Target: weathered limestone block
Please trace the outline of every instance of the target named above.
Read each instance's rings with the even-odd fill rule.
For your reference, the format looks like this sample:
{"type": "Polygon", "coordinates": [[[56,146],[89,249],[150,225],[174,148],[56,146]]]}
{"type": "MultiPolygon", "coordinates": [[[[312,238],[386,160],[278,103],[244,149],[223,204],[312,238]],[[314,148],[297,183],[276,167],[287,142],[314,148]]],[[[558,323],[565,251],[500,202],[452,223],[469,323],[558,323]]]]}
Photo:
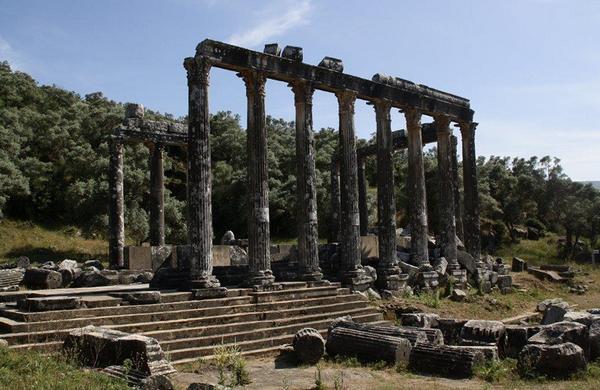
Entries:
{"type": "Polygon", "coordinates": [[[437,345],[422,343],[418,343],[413,348],[410,355],[409,368],[419,372],[451,377],[458,378],[466,378],[473,376],[473,369],[484,361],[484,354],[480,351],[475,352],[456,346],[437,345]]]}
{"type": "Polygon", "coordinates": [[[585,357],[589,358],[590,354],[589,333],[588,327],[579,323],[562,321],[564,322],[554,323],[545,327],[528,339],[528,344],[546,344],[551,345],[560,344],[568,342],[572,342],[582,348],[585,357]]]}
{"type": "Polygon", "coordinates": [[[366,361],[384,361],[392,363],[408,362],[409,357],[411,353],[411,344],[408,340],[399,337],[387,336],[378,334],[340,327],[335,327],[328,334],[326,345],[327,353],[331,356],[343,355],[348,356],[356,356],[359,360],[366,361]]]}
{"type": "Polygon", "coordinates": [[[102,274],[99,270],[93,267],[89,267],[80,274],[72,283],[74,287],[92,287],[107,286],[113,284],[111,277],[107,275],[102,274]]]}
{"type": "Polygon", "coordinates": [[[518,360],[518,367],[522,375],[528,375],[532,370],[540,374],[552,377],[566,377],[586,367],[586,361],[583,350],[577,345],[570,342],[552,345],[538,344],[530,344],[525,346],[519,355],[518,360]]]}
{"type": "Polygon", "coordinates": [[[544,327],[540,325],[528,325],[524,326],[520,325],[506,325],[503,352],[505,357],[513,358],[517,358],[522,349],[528,343],[528,339],[541,330],[544,327]]]}
{"type": "MultiPolygon", "coordinates": [[[[393,326],[383,326],[359,323],[344,318],[340,318],[332,323],[329,329],[340,327],[378,334],[388,336],[398,337],[406,339],[413,345],[418,342],[428,342],[427,332],[426,334],[422,328],[399,327],[393,326]]],[[[443,343],[443,338],[440,332],[435,339],[435,343],[443,343]]]]}
{"type": "Polygon", "coordinates": [[[136,291],[134,292],[112,293],[111,296],[123,299],[133,305],[152,304],[161,302],[161,295],[160,291],[136,291]]]}
{"type": "Polygon", "coordinates": [[[600,357],[600,319],[595,319],[591,324],[589,328],[589,333],[590,355],[590,360],[594,360],[600,357]]]}
{"type": "Polygon", "coordinates": [[[289,45],[284,48],[282,53],[281,56],[285,58],[289,59],[293,61],[302,62],[303,58],[303,50],[301,47],[289,46],[289,45]]]}
{"type": "Polygon", "coordinates": [[[74,270],[81,267],[79,265],[75,260],[64,259],[66,260],[61,261],[58,265],[59,270],[63,269],[67,269],[74,270]]]}
{"type": "Polygon", "coordinates": [[[438,318],[436,327],[443,333],[444,343],[450,345],[455,344],[459,344],[461,340],[460,336],[463,326],[469,321],[465,319],[443,318],[438,318]]]}
{"type": "Polygon", "coordinates": [[[263,53],[276,56],[280,56],[281,52],[281,49],[277,43],[273,43],[271,44],[265,44],[264,48],[263,53]]]}
{"type": "Polygon", "coordinates": [[[561,301],[557,302],[551,302],[545,306],[544,314],[540,324],[546,325],[563,321],[565,315],[570,309],[569,303],[564,302],[561,301]]]}
{"type": "Polygon", "coordinates": [[[465,251],[461,250],[457,250],[457,259],[459,264],[468,271],[469,274],[474,274],[476,271],[477,266],[476,265],[476,261],[472,255],[465,251]]]}
{"type": "Polygon", "coordinates": [[[527,263],[526,261],[522,259],[517,257],[513,257],[512,262],[512,272],[522,272],[527,270],[527,263]]]}
{"type": "Polygon", "coordinates": [[[436,272],[440,275],[445,275],[448,265],[448,261],[443,257],[441,257],[436,259],[433,263],[433,267],[436,272]]]}
{"type": "Polygon", "coordinates": [[[24,283],[28,288],[37,289],[53,289],[61,287],[62,283],[62,277],[60,273],[49,269],[35,268],[30,268],[26,270],[24,277],[24,283]]]}
{"type": "Polygon", "coordinates": [[[433,328],[437,327],[438,323],[439,315],[431,313],[405,313],[401,315],[400,320],[403,326],[411,326],[421,328],[433,328]]]}
{"type": "Polygon", "coordinates": [[[487,343],[492,343],[498,345],[505,333],[505,325],[499,321],[475,320],[471,320],[466,322],[461,331],[461,339],[487,343]]]}
{"type": "Polygon", "coordinates": [[[133,369],[138,370],[148,376],[165,375],[176,372],[167,359],[156,339],[148,337],[90,325],[70,332],[63,344],[63,349],[79,360],[83,365],[97,367],[105,367],[113,365],[121,365],[128,358],[133,364],[133,369]]]}
{"type": "Polygon", "coordinates": [[[581,311],[570,311],[565,313],[563,317],[563,321],[580,323],[590,327],[592,323],[596,318],[600,319],[600,316],[596,316],[590,313],[581,311]]]}
{"type": "Polygon", "coordinates": [[[462,302],[467,297],[467,293],[464,291],[460,289],[456,289],[456,288],[452,290],[452,295],[451,293],[450,299],[457,302],[462,302]]]}
{"type": "Polygon", "coordinates": [[[497,278],[497,285],[500,290],[506,289],[512,287],[512,277],[509,275],[499,275],[497,278]]]}
{"type": "Polygon", "coordinates": [[[0,288],[4,288],[12,286],[18,286],[24,280],[25,270],[21,268],[15,268],[13,269],[6,269],[0,270],[0,288]]]}
{"type": "Polygon", "coordinates": [[[341,59],[334,58],[332,57],[327,57],[327,56],[322,59],[318,65],[320,67],[326,68],[335,71],[339,72],[343,72],[344,67],[341,59]]]}
{"type": "Polygon", "coordinates": [[[69,310],[79,308],[80,304],[80,297],[64,296],[55,296],[53,297],[35,297],[25,298],[19,301],[18,302],[18,309],[25,311],[32,311],[37,312],[59,310],[69,310]]]}
{"type": "Polygon", "coordinates": [[[475,353],[481,353],[486,361],[499,361],[499,349],[496,345],[482,346],[473,346],[459,345],[450,347],[461,350],[468,351],[475,353]]]}
{"type": "Polygon", "coordinates": [[[565,301],[561,298],[553,298],[551,299],[547,299],[537,304],[536,310],[543,313],[550,305],[560,303],[565,301]]]}
{"type": "Polygon", "coordinates": [[[315,364],[323,357],[325,350],[325,342],[322,336],[316,329],[310,328],[303,328],[295,334],[292,344],[298,360],[303,363],[315,364]]]}
{"type": "Polygon", "coordinates": [[[104,265],[102,264],[100,260],[88,260],[84,262],[84,264],[83,268],[88,267],[94,267],[98,269],[98,270],[102,270],[104,269],[104,265]]]}

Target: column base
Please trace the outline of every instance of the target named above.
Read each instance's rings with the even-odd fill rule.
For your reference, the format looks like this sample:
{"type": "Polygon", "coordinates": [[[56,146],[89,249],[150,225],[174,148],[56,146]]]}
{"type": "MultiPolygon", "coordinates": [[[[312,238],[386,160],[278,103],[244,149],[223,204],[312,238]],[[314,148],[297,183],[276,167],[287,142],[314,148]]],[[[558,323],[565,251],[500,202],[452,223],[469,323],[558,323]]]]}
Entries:
{"type": "Polygon", "coordinates": [[[421,267],[415,278],[416,286],[420,291],[429,291],[434,290],[439,286],[438,273],[432,270],[428,270],[427,267],[421,267]]]}
{"type": "Polygon", "coordinates": [[[244,284],[251,287],[256,287],[260,289],[269,286],[273,285],[275,278],[271,270],[267,270],[263,271],[258,271],[250,274],[247,280],[244,284]]]}
{"type": "Polygon", "coordinates": [[[188,281],[186,288],[188,290],[217,288],[220,287],[220,283],[218,279],[213,275],[208,275],[200,277],[193,278],[188,281]]]}
{"type": "Polygon", "coordinates": [[[342,286],[350,288],[354,291],[365,291],[371,287],[375,282],[373,278],[369,276],[365,270],[359,267],[358,269],[342,272],[341,278],[341,282],[342,286]]]}
{"type": "Polygon", "coordinates": [[[323,274],[319,271],[305,271],[307,272],[302,272],[300,273],[298,278],[300,281],[313,282],[317,282],[321,280],[322,280],[323,274]]]}
{"type": "Polygon", "coordinates": [[[460,269],[454,269],[450,270],[450,269],[447,271],[448,275],[453,278],[454,282],[454,287],[461,288],[465,288],[467,284],[468,279],[467,275],[467,271],[459,268],[460,269]]]}
{"type": "Polygon", "coordinates": [[[449,261],[448,264],[447,269],[447,273],[451,274],[451,271],[460,270],[461,270],[461,267],[457,260],[453,260],[455,261],[449,261]]]}

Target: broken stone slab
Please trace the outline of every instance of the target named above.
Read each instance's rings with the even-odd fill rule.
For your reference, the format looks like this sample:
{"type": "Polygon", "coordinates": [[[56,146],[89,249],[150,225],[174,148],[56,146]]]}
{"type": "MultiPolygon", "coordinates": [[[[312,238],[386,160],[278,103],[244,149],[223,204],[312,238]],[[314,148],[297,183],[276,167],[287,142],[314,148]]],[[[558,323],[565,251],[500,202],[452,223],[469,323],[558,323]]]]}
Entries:
{"type": "Polygon", "coordinates": [[[58,310],[70,310],[80,308],[80,298],[71,296],[51,296],[49,297],[31,297],[22,299],[18,301],[18,307],[20,310],[38,312],[58,310]]]}
{"type": "Polygon", "coordinates": [[[93,295],[89,296],[85,296],[81,297],[80,301],[82,307],[89,308],[98,308],[119,306],[123,300],[120,298],[112,297],[108,295],[93,295]]]}
{"type": "Polygon", "coordinates": [[[563,317],[564,321],[580,323],[590,327],[592,323],[595,320],[600,317],[594,315],[590,313],[581,311],[570,311],[565,313],[563,317]]]}
{"type": "Polygon", "coordinates": [[[341,59],[334,58],[332,57],[327,57],[327,56],[322,59],[318,65],[318,67],[321,67],[329,69],[338,72],[343,72],[344,67],[341,59]]]}
{"type": "Polygon", "coordinates": [[[296,356],[300,362],[310,364],[315,364],[323,357],[325,350],[325,342],[322,336],[316,329],[310,328],[303,328],[295,334],[292,345],[295,352],[296,356]]]}
{"type": "Polygon", "coordinates": [[[448,262],[444,257],[440,257],[436,259],[435,259],[433,263],[433,267],[436,272],[440,275],[445,275],[448,266],[448,262]]]}
{"type": "Polygon", "coordinates": [[[25,285],[29,288],[34,289],[51,289],[60,288],[62,284],[62,275],[58,272],[50,269],[36,268],[30,268],[26,270],[23,281],[25,285]]]}
{"type": "Polygon", "coordinates": [[[461,302],[465,300],[467,296],[467,293],[464,291],[460,289],[455,289],[457,288],[453,289],[450,298],[451,300],[457,302],[461,302]]]}
{"type": "Polygon", "coordinates": [[[66,269],[74,270],[78,268],[80,268],[78,263],[75,260],[65,259],[58,264],[58,268],[59,270],[66,269]]]}
{"type": "Polygon", "coordinates": [[[543,270],[539,268],[530,266],[527,270],[527,272],[533,275],[539,279],[557,283],[566,283],[571,279],[567,278],[561,277],[557,272],[548,270],[543,270]]]}
{"type": "Polygon", "coordinates": [[[457,346],[436,345],[425,343],[418,343],[413,348],[410,355],[408,367],[412,370],[419,372],[455,378],[467,378],[473,375],[474,368],[482,363],[485,359],[481,351],[474,352],[457,346]]]}
{"type": "Polygon", "coordinates": [[[111,293],[108,295],[118,298],[120,298],[132,305],[139,305],[161,303],[161,295],[160,291],[135,291],[133,292],[123,292],[111,293]]]}
{"type": "MultiPolygon", "coordinates": [[[[281,50],[278,44],[277,43],[274,43],[270,44],[265,44],[263,51],[263,53],[276,56],[280,56],[281,52],[281,50]]],[[[228,231],[224,234],[226,235],[230,232],[233,237],[232,241],[233,240],[235,240],[235,237],[233,236],[233,232],[229,231],[228,231]]],[[[224,244],[229,244],[221,242],[222,246],[224,244]]]]}
{"type": "Polygon", "coordinates": [[[546,299],[541,302],[537,304],[536,309],[538,312],[542,312],[543,313],[550,305],[555,304],[562,302],[566,302],[561,298],[553,298],[551,299],[546,299]]]}
{"type": "Polygon", "coordinates": [[[303,60],[303,50],[301,47],[289,46],[285,46],[281,55],[284,58],[290,59],[290,60],[298,62],[302,62],[303,60]]]}
{"type": "Polygon", "coordinates": [[[600,319],[595,319],[591,324],[589,328],[589,333],[590,355],[590,360],[594,360],[600,357],[600,319]]]}
{"type": "Polygon", "coordinates": [[[150,282],[154,276],[155,275],[151,272],[149,271],[145,271],[138,274],[137,274],[135,282],[145,284],[150,283],[150,282]]]}
{"type": "Polygon", "coordinates": [[[94,267],[98,269],[99,270],[103,270],[104,268],[104,267],[100,260],[95,260],[88,260],[84,262],[84,267],[94,267]]]}
{"type": "MultiPolygon", "coordinates": [[[[114,278],[112,275],[108,275],[104,274],[99,270],[94,267],[90,267],[83,271],[73,282],[73,287],[97,287],[106,286],[114,284],[114,278]]],[[[118,275],[117,280],[118,282],[118,275]]]]}
{"type": "Polygon", "coordinates": [[[457,253],[457,259],[459,263],[462,267],[466,269],[469,274],[473,274],[475,273],[477,268],[476,261],[468,252],[460,250],[458,250],[457,253]]]}
{"type": "Polygon", "coordinates": [[[409,326],[421,328],[433,328],[437,327],[438,323],[439,315],[431,313],[405,313],[400,315],[400,320],[401,324],[405,326],[409,326]]]}
{"type": "Polygon", "coordinates": [[[541,264],[540,269],[548,271],[554,271],[559,273],[562,272],[567,272],[571,271],[571,267],[569,265],[553,264],[541,264]]]}
{"type": "Polygon", "coordinates": [[[546,325],[554,323],[563,321],[565,314],[570,310],[570,306],[567,302],[561,301],[555,302],[557,303],[550,302],[545,306],[545,310],[541,322],[542,325],[546,325]]]}
{"type": "Polygon", "coordinates": [[[533,371],[551,377],[566,377],[586,367],[586,360],[582,348],[571,342],[564,343],[551,345],[543,344],[529,344],[525,346],[519,355],[517,365],[521,375],[528,375],[533,371]]]}
{"type": "Polygon", "coordinates": [[[408,340],[399,337],[389,336],[340,327],[336,327],[329,332],[327,337],[326,348],[328,355],[333,356],[341,355],[344,356],[356,356],[359,360],[368,362],[381,361],[385,361],[391,363],[407,363],[411,353],[411,344],[408,340]]]}
{"type": "Polygon", "coordinates": [[[469,320],[463,325],[461,332],[461,339],[486,343],[492,343],[498,345],[500,341],[504,336],[505,330],[505,326],[501,321],[478,320],[469,320]]]}
{"type": "Polygon", "coordinates": [[[437,327],[442,333],[445,345],[460,344],[460,336],[463,326],[469,321],[465,319],[443,318],[437,318],[437,327]]]}
{"type": "Polygon", "coordinates": [[[4,269],[0,270],[0,288],[4,288],[12,286],[18,286],[23,281],[25,273],[25,269],[19,268],[14,268],[12,269],[4,269]]]}
{"type": "Polygon", "coordinates": [[[550,345],[559,344],[567,342],[572,342],[582,348],[585,357],[589,358],[590,354],[589,333],[588,327],[580,323],[563,321],[546,326],[537,333],[528,339],[528,344],[546,344],[550,345]]]}
{"type": "MultiPolygon", "coordinates": [[[[358,323],[353,321],[348,317],[342,317],[333,321],[329,328],[330,330],[335,328],[340,327],[378,334],[388,336],[398,337],[407,339],[412,345],[416,344],[418,342],[430,342],[428,335],[423,328],[389,326],[358,323]]],[[[443,337],[438,329],[429,329],[440,333],[433,336],[431,342],[439,344],[443,344],[443,337]]]]}
{"type": "Polygon", "coordinates": [[[509,275],[498,275],[497,280],[497,284],[498,288],[502,290],[502,289],[511,288],[512,286],[512,277],[509,275]]]}
{"type": "Polygon", "coordinates": [[[70,332],[63,344],[63,350],[78,360],[81,364],[98,368],[116,365],[123,365],[128,358],[133,364],[132,368],[143,373],[148,376],[167,375],[176,371],[166,357],[157,340],[153,338],[90,325],[83,328],[76,329],[70,332]]]}

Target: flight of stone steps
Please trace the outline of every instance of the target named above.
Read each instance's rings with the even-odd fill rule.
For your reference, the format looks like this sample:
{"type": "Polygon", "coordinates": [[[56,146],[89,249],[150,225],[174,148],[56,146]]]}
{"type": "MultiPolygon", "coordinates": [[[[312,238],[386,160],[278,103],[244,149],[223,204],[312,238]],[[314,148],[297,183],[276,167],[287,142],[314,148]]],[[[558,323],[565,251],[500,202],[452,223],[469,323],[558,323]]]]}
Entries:
{"type": "Polygon", "coordinates": [[[383,323],[383,317],[365,298],[333,283],[329,286],[309,287],[303,282],[284,282],[282,291],[254,292],[250,289],[229,289],[227,298],[191,300],[191,293],[163,291],[161,303],[141,305],[126,305],[39,312],[25,312],[9,306],[0,310],[0,337],[8,342],[10,348],[21,350],[35,350],[47,353],[60,351],[63,339],[71,329],[91,325],[102,326],[130,333],[137,333],[156,338],[174,364],[185,364],[201,358],[209,359],[219,345],[237,345],[244,355],[259,355],[277,352],[282,345],[290,343],[296,331],[304,327],[313,327],[324,334],[331,320],[341,316],[350,315],[356,322],[383,323]]]}

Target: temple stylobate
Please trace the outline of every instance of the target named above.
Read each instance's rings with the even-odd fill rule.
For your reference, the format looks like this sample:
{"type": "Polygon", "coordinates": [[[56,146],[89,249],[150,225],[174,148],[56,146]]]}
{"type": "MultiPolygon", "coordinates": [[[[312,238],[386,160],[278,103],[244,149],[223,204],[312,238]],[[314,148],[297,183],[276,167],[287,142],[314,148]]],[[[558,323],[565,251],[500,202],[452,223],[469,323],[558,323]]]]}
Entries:
{"type": "Polygon", "coordinates": [[[288,82],[295,96],[296,112],[296,126],[298,225],[298,259],[301,277],[307,280],[317,280],[321,277],[317,250],[318,246],[314,148],[312,121],[312,95],[316,89],[336,94],[339,105],[339,139],[341,280],[347,286],[357,286],[369,279],[361,268],[358,164],[354,123],[354,105],[358,98],[374,104],[377,127],[378,199],[380,238],[381,271],[382,280],[393,279],[395,271],[395,214],[393,190],[392,157],[393,147],[390,114],[392,108],[402,109],[406,117],[407,129],[406,134],[409,159],[409,186],[412,253],[418,265],[428,263],[426,198],[423,160],[422,115],[432,115],[437,137],[444,208],[442,215],[444,227],[444,253],[455,263],[456,251],[450,122],[459,124],[463,137],[463,160],[465,188],[465,240],[470,253],[479,257],[479,232],[475,161],[473,112],[466,99],[401,79],[378,75],[369,80],[345,74],[340,60],[326,58],[317,66],[302,63],[302,49],[288,46],[281,52],[277,45],[267,45],[262,53],[207,39],[198,45],[195,56],[184,60],[188,74],[189,98],[188,166],[190,171],[188,179],[189,239],[191,246],[191,286],[208,287],[218,284],[212,276],[211,254],[212,232],[210,185],[209,73],[212,66],[239,73],[244,80],[248,102],[247,128],[249,221],[248,228],[249,284],[270,284],[274,279],[270,267],[270,245],[267,146],[265,126],[265,82],[270,79],[288,82]]]}

